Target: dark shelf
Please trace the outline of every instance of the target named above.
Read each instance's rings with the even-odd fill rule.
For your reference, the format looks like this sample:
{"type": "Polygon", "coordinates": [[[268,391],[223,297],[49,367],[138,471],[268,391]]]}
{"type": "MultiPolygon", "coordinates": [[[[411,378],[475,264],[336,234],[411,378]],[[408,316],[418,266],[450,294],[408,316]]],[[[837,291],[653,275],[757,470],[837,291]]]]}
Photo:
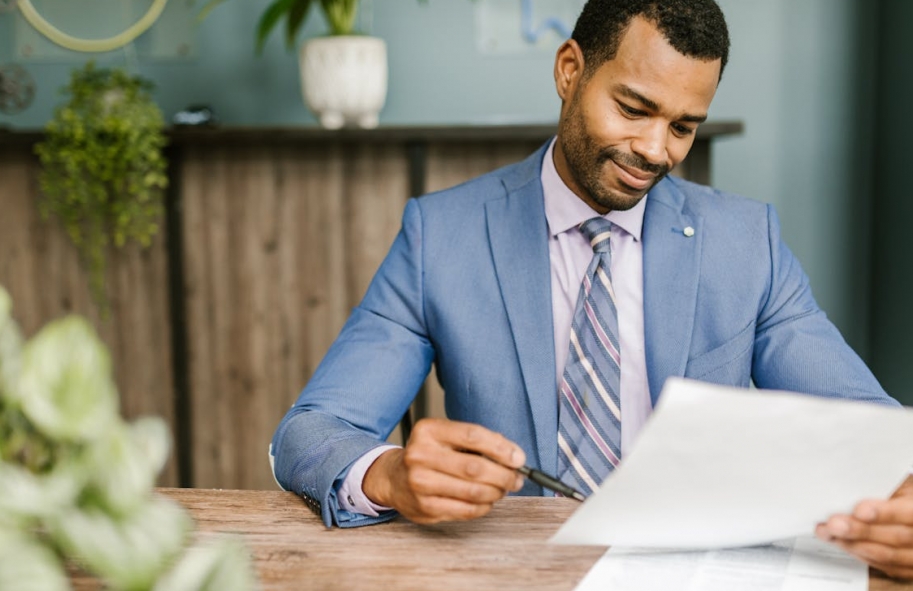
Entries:
{"type": "MultiPolygon", "coordinates": [[[[543,141],[556,132],[556,124],[538,124],[533,125],[477,126],[390,126],[367,130],[363,129],[329,130],[317,127],[185,127],[169,128],[167,132],[171,145],[229,144],[248,143],[329,142],[400,142],[404,143],[423,142],[505,141],[543,141]]],[[[744,128],[741,121],[710,121],[698,128],[697,138],[702,139],[741,134],[744,128]]],[[[39,141],[44,136],[41,130],[16,130],[0,127],[0,146],[22,145],[29,146],[39,141]]]]}

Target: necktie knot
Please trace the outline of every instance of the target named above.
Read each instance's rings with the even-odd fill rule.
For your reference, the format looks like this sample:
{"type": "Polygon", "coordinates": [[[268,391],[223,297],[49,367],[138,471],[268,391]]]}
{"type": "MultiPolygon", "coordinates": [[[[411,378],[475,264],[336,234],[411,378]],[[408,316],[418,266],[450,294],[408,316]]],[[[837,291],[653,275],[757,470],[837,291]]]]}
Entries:
{"type": "Polygon", "coordinates": [[[602,217],[594,217],[580,224],[579,228],[584,235],[588,240],[595,253],[605,253],[609,251],[612,223],[602,217]]]}

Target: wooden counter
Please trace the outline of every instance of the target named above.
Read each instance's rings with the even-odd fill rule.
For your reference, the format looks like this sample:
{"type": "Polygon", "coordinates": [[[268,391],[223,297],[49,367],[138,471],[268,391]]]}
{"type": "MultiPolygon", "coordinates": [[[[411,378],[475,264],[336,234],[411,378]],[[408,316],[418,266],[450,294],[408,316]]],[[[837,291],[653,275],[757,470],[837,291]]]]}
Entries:
{"type": "MultiPolygon", "coordinates": [[[[239,535],[251,551],[264,591],[343,591],[349,589],[467,591],[502,590],[506,589],[571,591],[604,552],[602,547],[549,545],[545,542],[578,505],[570,499],[514,497],[500,501],[490,515],[475,521],[421,527],[402,519],[389,523],[353,529],[326,529],[297,495],[278,491],[163,489],[163,493],[189,509],[203,538],[228,533],[239,535]]],[[[902,584],[872,573],[869,587],[870,591],[913,591],[913,583],[902,584]]],[[[76,591],[86,591],[98,588],[92,580],[76,581],[76,591]]]]}

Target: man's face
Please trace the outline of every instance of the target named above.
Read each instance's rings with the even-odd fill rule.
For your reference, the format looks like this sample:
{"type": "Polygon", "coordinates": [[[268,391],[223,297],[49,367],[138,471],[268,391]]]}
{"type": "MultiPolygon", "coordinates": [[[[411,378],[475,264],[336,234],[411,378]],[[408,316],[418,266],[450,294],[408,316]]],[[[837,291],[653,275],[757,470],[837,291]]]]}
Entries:
{"type": "Polygon", "coordinates": [[[693,142],[696,128],[705,119],[720,77],[720,60],[706,61],[684,56],[672,47],[652,24],[641,18],[635,18],[624,34],[615,57],[584,77],[582,54],[574,41],[569,41],[558,51],[555,70],[556,84],[563,103],[554,158],[557,170],[567,185],[596,211],[626,210],[636,205],[653,186],[687,155],[693,142]]]}

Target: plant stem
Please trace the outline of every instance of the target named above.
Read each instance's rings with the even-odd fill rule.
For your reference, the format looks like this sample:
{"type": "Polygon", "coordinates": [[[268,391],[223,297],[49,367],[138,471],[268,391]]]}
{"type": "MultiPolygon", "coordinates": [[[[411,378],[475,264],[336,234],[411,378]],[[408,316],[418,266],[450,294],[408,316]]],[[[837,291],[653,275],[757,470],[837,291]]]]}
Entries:
{"type": "Polygon", "coordinates": [[[358,6],[358,0],[321,0],[321,6],[327,18],[331,31],[331,35],[348,35],[353,33],[355,18],[358,6]]]}

